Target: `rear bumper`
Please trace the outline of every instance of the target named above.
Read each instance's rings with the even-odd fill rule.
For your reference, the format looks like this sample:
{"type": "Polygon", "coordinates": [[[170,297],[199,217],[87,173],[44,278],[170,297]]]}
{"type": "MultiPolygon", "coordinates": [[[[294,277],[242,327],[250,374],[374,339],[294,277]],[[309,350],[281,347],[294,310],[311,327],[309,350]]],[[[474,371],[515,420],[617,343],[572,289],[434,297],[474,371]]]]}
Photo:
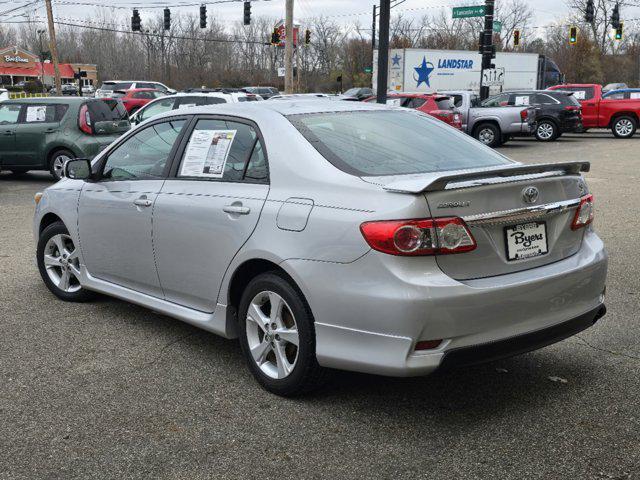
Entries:
{"type": "Polygon", "coordinates": [[[373,251],[351,264],[290,260],[283,263],[305,294],[315,318],[316,332],[316,352],[319,363],[327,367],[393,376],[411,376],[427,374],[439,368],[445,361],[452,365],[465,363],[459,358],[478,357],[480,361],[512,355],[531,350],[562,339],[575,333],[574,327],[588,326],[589,316],[593,320],[603,306],[607,267],[607,254],[601,241],[591,229],[585,235],[582,246],[577,253],[561,261],[521,272],[476,280],[457,281],[444,274],[438,267],[433,257],[393,257],[373,251]],[[439,349],[415,351],[417,341],[442,339],[439,349]]]}

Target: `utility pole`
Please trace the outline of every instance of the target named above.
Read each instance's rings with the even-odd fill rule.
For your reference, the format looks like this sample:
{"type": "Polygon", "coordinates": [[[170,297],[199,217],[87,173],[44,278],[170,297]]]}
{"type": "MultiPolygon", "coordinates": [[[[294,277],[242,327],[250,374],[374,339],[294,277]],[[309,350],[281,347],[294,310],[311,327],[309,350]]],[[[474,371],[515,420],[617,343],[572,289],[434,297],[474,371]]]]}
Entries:
{"type": "Polygon", "coordinates": [[[59,67],[55,30],[53,14],[51,0],[45,0],[48,20],[50,48],[52,60],[54,66],[55,78],[55,86],[57,95],[61,95],[61,81],[59,67]]]}
{"type": "Polygon", "coordinates": [[[294,90],[293,65],[294,39],[293,25],[294,7],[294,0],[286,0],[285,31],[285,94],[292,94],[294,90]]]}
{"type": "Polygon", "coordinates": [[[495,58],[495,48],[493,44],[493,32],[494,14],[495,0],[485,0],[485,22],[481,45],[482,55],[482,62],[480,96],[482,101],[489,97],[490,90],[489,86],[483,86],[484,70],[495,68],[491,61],[495,58]]]}
{"type": "Polygon", "coordinates": [[[377,83],[377,103],[386,104],[388,83],[388,75],[389,39],[391,0],[381,0],[380,11],[379,42],[378,62],[377,83]]]}
{"type": "Polygon", "coordinates": [[[373,13],[372,34],[372,50],[375,51],[376,45],[376,37],[377,17],[377,8],[378,8],[376,4],[374,4],[373,7],[373,13]]]}

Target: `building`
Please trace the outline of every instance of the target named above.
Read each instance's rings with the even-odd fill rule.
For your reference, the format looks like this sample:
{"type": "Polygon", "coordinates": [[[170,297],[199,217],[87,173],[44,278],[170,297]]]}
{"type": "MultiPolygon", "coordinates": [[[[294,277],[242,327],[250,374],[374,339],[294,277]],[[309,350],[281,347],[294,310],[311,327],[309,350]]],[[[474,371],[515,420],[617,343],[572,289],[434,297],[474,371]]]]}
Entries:
{"type": "MultiPolygon", "coordinates": [[[[37,55],[31,53],[16,46],[8,46],[10,47],[0,48],[0,84],[5,85],[14,85],[22,81],[39,80],[46,86],[53,86],[55,82],[54,65],[48,61],[41,62],[37,55]]],[[[62,83],[75,83],[74,75],[79,69],[87,72],[87,76],[82,79],[82,85],[95,85],[97,81],[97,70],[96,65],[86,64],[60,63],[59,68],[62,83]]]]}

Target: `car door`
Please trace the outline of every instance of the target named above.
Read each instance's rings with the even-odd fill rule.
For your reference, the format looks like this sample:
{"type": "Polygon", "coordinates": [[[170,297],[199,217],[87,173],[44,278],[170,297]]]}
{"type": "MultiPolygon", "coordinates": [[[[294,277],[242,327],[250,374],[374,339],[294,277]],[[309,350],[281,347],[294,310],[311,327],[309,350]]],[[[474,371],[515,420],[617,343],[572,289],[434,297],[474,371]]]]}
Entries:
{"type": "Polygon", "coordinates": [[[89,273],[94,277],[160,298],[163,296],[156,269],[152,241],[152,215],[154,204],[168,173],[169,160],[173,155],[182,131],[187,122],[187,116],[158,120],[126,137],[108,153],[99,168],[102,172],[98,181],[85,183],[80,196],[78,228],[83,258],[89,273]]]}
{"type": "Polygon", "coordinates": [[[572,87],[568,88],[562,88],[563,90],[574,91],[574,97],[580,101],[582,109],[583,124],[584,128],[594,128],[598,126],[599,122],[599,103],[597,99],[595,99],[595,91],[593,87],[572,87]]]}
{"type": "Polygon", "coordinates": [[[26,104],[21,115],[16,130],[16,146],[19,162],[23,165],[37,167],[47,166],[47,148],[61,135],[60,128],[60,123],[69,108],[68,104],[26,104]]]}
{"type": "Polygon", "coordinates": [[[174,161],[172,172],[162,188],[154,209],[154,242],[158,272],[166,300],[191,308],[206,312],[214,312],[222,279],[232,259],[250,236],[256,226],[269,190],[266,150],[257,126],[249,121],[219,117],[200,117],[183,141],[184,147],[174,161]]]}
{"type": "Polygon", "coordinates": [[[6,167],[10,165],[20,165],[17,159],[16,142],[16,130],[22,107],[20,104],[8,103],[0,104],[0,164],[6,167]]]}

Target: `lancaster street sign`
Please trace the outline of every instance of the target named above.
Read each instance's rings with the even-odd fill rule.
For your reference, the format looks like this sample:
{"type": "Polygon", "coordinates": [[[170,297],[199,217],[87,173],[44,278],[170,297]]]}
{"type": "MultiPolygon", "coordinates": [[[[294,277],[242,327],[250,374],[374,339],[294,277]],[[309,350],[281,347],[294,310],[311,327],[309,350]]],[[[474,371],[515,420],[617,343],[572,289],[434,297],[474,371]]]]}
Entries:
{"type": "Polygon", "coordinates": [[[457,7],[453,7],[453,19],[460,18],[481,17],[485,15],[485,6],[481,5],[479,6],[457,7]]]}

